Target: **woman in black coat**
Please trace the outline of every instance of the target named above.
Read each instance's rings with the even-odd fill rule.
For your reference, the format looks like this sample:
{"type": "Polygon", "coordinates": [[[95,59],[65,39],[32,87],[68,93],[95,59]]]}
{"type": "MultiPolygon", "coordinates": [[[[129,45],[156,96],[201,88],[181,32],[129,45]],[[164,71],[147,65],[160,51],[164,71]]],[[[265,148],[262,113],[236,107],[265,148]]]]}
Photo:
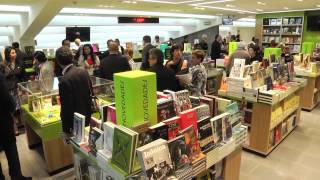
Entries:
{"type": "Polygon", "coordinates": [[[154,48],[150,50],[149,55],[149,59],[148,59],[150,66],[149,71],[154,72],[156,73],[157,79],[157,91],[170,90],[175,91],[179,90],[179,87],[178,82],[173,71],[172,70],[167,68],[163,65],[164,61],[164,58],[163,53],[160,49],[154,48]]]}
{"type": "MultiPolygon", "coordinates": [[[[4,66],[1,66],[0,69],[0,151],[4,150],[8,161],[9,168],[9,172],[11,179],[16,180],[20,180],[31,179],[33,178],[27,178],[22,175],[19,159],[14,131],[12,114],[15,110],[15,103],[12,97],[9,93],[6,82],[5,77],[3,74],[4,70],[4,66]]],[[[4,176],[2,172],[1,163],[0,164],[0,180],[5,180],[4,176]]]]}

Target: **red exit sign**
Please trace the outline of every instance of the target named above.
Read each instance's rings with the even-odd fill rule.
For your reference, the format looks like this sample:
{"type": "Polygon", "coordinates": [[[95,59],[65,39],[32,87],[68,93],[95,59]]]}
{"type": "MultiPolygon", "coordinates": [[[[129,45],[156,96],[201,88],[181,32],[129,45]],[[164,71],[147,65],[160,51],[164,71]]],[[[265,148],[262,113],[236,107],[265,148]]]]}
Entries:
{"type": "Polygon", "coordinates": [[[121,23],[159,23],[159,18],[147,17],[118,17],[118,21],[119,25],[121,23]]]}

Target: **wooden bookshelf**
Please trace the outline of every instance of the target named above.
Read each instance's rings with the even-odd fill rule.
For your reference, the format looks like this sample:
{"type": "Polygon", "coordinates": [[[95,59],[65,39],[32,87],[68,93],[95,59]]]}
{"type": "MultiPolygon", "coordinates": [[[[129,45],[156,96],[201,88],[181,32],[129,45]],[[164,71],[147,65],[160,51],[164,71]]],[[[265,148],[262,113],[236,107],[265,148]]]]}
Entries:
{"type": "Polygon", "coordinates": [[[301,102],[301,106],[303,110],[311,111],[319,104],[320,98],[320,73],[316,74],[312,74],[302,73],[298,71],[296,73],[297,76],[307,79],[307,84],[302,93],[301,102]]]}
{"type": "MultiPolygon", "coordinates": [[[[299,53],[301,49],[302,36],[303,32],[303,24],[304,18],[301,16],[293,16],[291,17],[270,17],[264,18],[262,19],[261,30],[261,39],[263,48],[266,48],[270,46],[270,41],[274,39],[277,44],[282,43],[290,47],[292,53],[299,53]],[[287,41],[289,40],[290,42],[287,41]]],[[[259,24],[256,25],[259,26],[259,24]]]]}

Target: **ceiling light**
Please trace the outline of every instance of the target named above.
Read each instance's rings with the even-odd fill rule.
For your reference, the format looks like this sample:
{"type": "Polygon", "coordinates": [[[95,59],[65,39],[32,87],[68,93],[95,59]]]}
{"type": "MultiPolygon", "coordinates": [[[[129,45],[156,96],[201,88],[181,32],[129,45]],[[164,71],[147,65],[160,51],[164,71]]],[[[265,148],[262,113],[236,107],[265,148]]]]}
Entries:
{"type": "Polygon", "coordinates": [[[303,2],[303,0],[296,0],[299,2],[303,2]]]}
{"type": "Polygon", "coordinates": [[[124,0],[126,1],[122,1],[122,3],[133,4],[138,4],[136,3],[138,2],[134,1],[124,0]]]}
{"type": "Polygon", "coordinates": [[[258,1],[257,3],[258,5],[262,5],[265,6],[266,4],[267,3],[258,1]]]}
{"type": "Polygon", "coordinates": [[[286,7],[283,7],[283,9],[288,10],[290,8],[286,7]]]}
{"type": "Polygon", "coordinates": [[[90,14],[94,14],[113,15],[123,15],[142,16],[146,16],[165,17],[175,17],[188,18],[193,17],[191,18],[206,19],[213,19],[217,18],[216,16],[208,15],[191,14],[179,13],[158,12],[144,11],[128,10],[100,9],[77,8],[63,8],[60,12],[60,13],[65,14],[83,13],[90,14]]]}
{"type": "Polygon", "coordinates": [[[317,5],[315,6],[320,8],[320,4],[317,5]]]}
{"type": "Polygon", "coordinates": [[[148,2],[158,3],[169,4],[179,4],[192,3],[201,1],[205,1],[203,0],[191,0],[176,2],[161,0],[139,0],[137,1],[148,2]]]}
{"type": "Polygon", "coordinates": [[[175,12],[181,12],[181,10],[172,10],[174,9],[170,10],[170,11],[175,12]]]}
{"type": "Polygon", "coordinates": [[[227,4],[226,7],[231,7],[231,8],[236,6],[229,4],[227,4]]]}
{"type": "Polygon", "coordinates": [[[262,12],[264,10],[260,9],[256,9],[256,11],[258,11],[262,12]]]}
{"type": "Polygon", "coordinates": [[[23,6],[7,5],[0,5],[0,11],[11,12],[28,12],[30,11],[30,7],[28,6],[23,6]]]}
{"type": "Polygon", "coordinates": [[[256,12],[245,10],[236,9],[230,8],[219,7],[213,6],[208,6],[202,5],[200,6],[191,4],[191,6],[201,7],[209,9],[213,9],[226,11],[241,12],[247,13],[256,14],[256,12]]]}
{"type": "Polygon", "coordinates": [[[205,5],[219,3],[227,2],[231,2],[235,0],[215,0],[217,1],[213,1],[198,3],[192,5],[205,5]]]}

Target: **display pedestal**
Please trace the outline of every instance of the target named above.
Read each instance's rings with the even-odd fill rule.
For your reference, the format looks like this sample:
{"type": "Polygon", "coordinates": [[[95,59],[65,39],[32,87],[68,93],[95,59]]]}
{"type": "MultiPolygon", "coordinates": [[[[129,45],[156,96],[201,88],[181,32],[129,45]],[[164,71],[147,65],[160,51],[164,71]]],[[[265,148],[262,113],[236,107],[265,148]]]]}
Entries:
{"type": "Polygon", "coordinates": [[[61,121],[53,123],[48,124],[44,126],[38,123],[34,116],[28,111],[27,106],[22,106],[22,118],[24,119],[25,123],[27,140],[29,148],[32,148],[40,144],[42,144],[46,166],[47,166],[47,170],[50,175],[57,173],[66,169],[67,168],[72,167],[73,163],[73,151],[71,145],[65,145],[62,140],[61,135],[62,130],[61,121]]]}
{"type": "Polygon", "coordinates": [[[242,149],[243,148],[239,147],[228,156],[225,159],[224,168],[224,172],[223,179],[228,180],[239,180],[240,174],[241,159],[242,153],[242,149]]]}
{"type": "Polygon", "coordinates": [[[316,74],[303,74],[297,73],[297,76],[303,77],[303,78],[307,79],[307,85],[304,89],[301,98],[301,105],[303,110],[311,111],[319,104],[320,84],[320,73],[316,74]]]}

